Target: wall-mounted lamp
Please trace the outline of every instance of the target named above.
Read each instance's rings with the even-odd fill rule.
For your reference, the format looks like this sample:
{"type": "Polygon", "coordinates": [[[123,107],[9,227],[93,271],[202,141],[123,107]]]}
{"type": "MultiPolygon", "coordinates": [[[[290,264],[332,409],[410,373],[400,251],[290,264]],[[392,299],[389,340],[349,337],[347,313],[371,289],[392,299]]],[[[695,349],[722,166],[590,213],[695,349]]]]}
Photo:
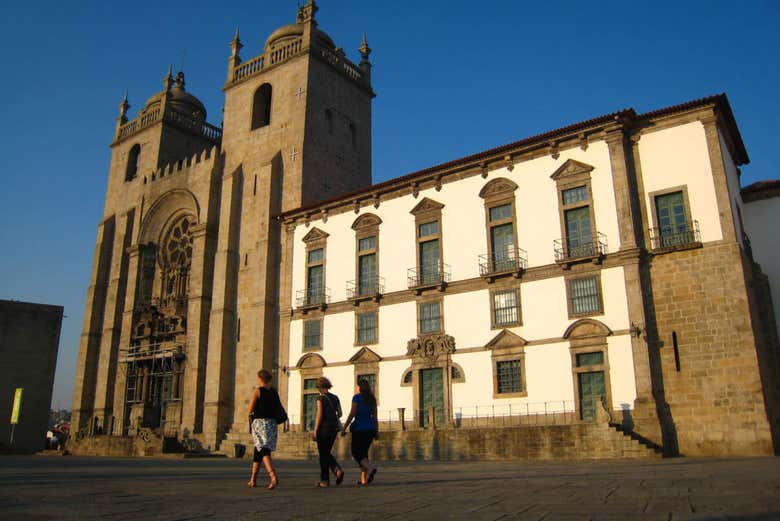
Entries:
{"type": "Polygon", "coordinates": [[[642,329],[641,329],[640,325],[631,322],[629,330],[630,336],[634,338],[637,338],[641,337],[642,333],[642,329]]]}

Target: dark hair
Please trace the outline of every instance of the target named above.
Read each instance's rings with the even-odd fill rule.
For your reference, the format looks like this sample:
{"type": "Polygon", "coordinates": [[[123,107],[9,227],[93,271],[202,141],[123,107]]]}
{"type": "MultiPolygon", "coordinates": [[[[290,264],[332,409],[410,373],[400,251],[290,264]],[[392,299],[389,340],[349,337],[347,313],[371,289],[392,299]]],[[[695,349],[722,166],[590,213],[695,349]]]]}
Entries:
{"type": "Polygon", "coordinates": [[[273,381],[273,377],[270,371],[266,370],[267,369],[263,369],[259,371],[258,371],[257,375],[262,381],[266,383],[270,383],[273,381]]]}
{"type": "Polygon", "coordinates": [[[358,382],[358,386],[360,393],[362,399],[364,403],[370,407],[375,407],[377,403],[376,398],[367,379],[361,378],[358,382]]]}
{"type": "Polygon", "coordinates": [[[332,384],[329,379],[323,376],[317,379],[316,386],[317,389],[325,389],[327,390],[332,388],[332,384]]]}

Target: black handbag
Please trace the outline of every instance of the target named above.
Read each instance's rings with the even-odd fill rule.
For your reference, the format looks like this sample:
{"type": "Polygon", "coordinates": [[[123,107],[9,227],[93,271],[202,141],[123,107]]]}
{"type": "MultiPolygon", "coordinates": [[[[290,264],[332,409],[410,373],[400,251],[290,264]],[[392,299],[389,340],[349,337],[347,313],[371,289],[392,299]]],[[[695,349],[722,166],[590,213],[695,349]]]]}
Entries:
{"type": "Polygon", "coordinates": [[[288,415],[281,402],[277,395],[277,409],[275,417],[277,424],[282,424],[288,422],[288,415]]]}

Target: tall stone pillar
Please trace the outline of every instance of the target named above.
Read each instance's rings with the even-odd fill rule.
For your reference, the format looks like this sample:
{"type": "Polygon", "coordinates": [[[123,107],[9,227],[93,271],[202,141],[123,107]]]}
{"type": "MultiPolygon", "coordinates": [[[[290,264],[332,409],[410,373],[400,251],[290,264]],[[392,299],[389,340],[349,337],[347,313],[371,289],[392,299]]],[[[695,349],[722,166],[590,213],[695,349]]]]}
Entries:
{"type": "Polygon", "coordinates": [[[282,245],[279,298],[279,340],[277,348],[276,358],[281,369],[278,374],[278,390],[282,403],[287,407],[289,392],[288,384],[289,378],[289,370],[285,371],[285,368],[289,369],[290,365],[296,361],[289,361],[290,331],[290,324],[292,317],[292,267],[295,225],[289,224],[283,227],[284,236],[282,245]]]}
{"type": "Polygon", "coordinates": [[[106,293],[112,254],[115,223],[114,216],[110,216],[99,225],[93,259],[93,267],[87,294],[79,352],[76,370],[72,411],[72,427],[74,432],[87,426],[93,414],[97,368],[102,332],[106,293]]]}
{"type": "Polygon", "coordinates": [[[629,160],[630,155],[629,144],[623,124],[618,124],[607,130],[605,141],[608,146],[617,214],[620,244],[621,251],[637,248],[638,243],[637,236],[639,231],[641,236],[642,224],[637,205],[633,203],[637,197],[636,184],[629,160]]]}
{"type": "Polygon", "coordinates": [[[729,242],[737,241],[735,222],[732,210],[731,200],[720,137],[718,129],[718,115],[714,113],[709,116],[700,119],[704,128],[712,173],[715,186],[716,199],[719,213],[723,240],[729,242]]]}
{"type": "Polygon", "coordinates": [[[128,261],[127,289],[125,293],[125,300],[119,345],[119,360],[117,360],[116,382],[114,388],[113,414],[115,418],[113,435],[123,435],[131,425],[131,418],[127,417],[125,399],[127,376],[127,366],[121,361],[122,350],[129,347],[131,338],[139,272],[141,268],[140,258],[144,247],[137,245],[132,245],[126,249],[128,261]]]}
{"type": "Polygon", "coordinates": [[[240,169],[223,175],[222,184],[219,227],[214,265],[212,301],[209,319],[209,326],[203,425],[204,441],[214,449],[222,436],[229,429],[232,411],[233,375],[235,367],[235,335],[236,331],[235,316],[237,293],[238,243],[240,207],[241,203],[241,187],[243,176],[240,169]]]}
{"type": "Polygon", "coordinates": [[[192,262],[190,269],[188,288],[186,364],[183,377],[182,396],[182,434],[186,429],[190,433],[201,432],[203,427],[203,406],[205,395],[206,362],[209,324],[210,300],[210,281],[207,276],[206,261],[207,223],[200,223],[191,228],[193,241],[192,262]]]}
{"type": "Polygon", "coordinates": [[[117,230],[114,235],[113,248],[113,253],[111,261],[109,281],[106,293],[106,302],[97,371],[94,412],[104,431],[112,424],[111,419],[113,415],[113,402],[122,317],[125,303],[125,297],[127,286],[127,276],[128,260],[125,251],[132,239],[135,210],[131,210],[117,218],[117,230]]]}

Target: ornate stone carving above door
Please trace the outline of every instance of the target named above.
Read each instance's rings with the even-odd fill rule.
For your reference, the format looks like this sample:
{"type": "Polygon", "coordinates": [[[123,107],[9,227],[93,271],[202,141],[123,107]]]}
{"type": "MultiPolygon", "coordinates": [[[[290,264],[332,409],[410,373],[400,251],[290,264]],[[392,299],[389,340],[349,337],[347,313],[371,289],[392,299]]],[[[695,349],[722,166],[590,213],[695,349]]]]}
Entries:
{"type": "Polygon", "coordinates": [[[431,335],[423,335],[409,340],[407,346],[407,356],[418,359],[428,364],[433,364],[443,357],[445,358],[455,351],[455,338],[446,334],[433,334],[431,335]]]}

